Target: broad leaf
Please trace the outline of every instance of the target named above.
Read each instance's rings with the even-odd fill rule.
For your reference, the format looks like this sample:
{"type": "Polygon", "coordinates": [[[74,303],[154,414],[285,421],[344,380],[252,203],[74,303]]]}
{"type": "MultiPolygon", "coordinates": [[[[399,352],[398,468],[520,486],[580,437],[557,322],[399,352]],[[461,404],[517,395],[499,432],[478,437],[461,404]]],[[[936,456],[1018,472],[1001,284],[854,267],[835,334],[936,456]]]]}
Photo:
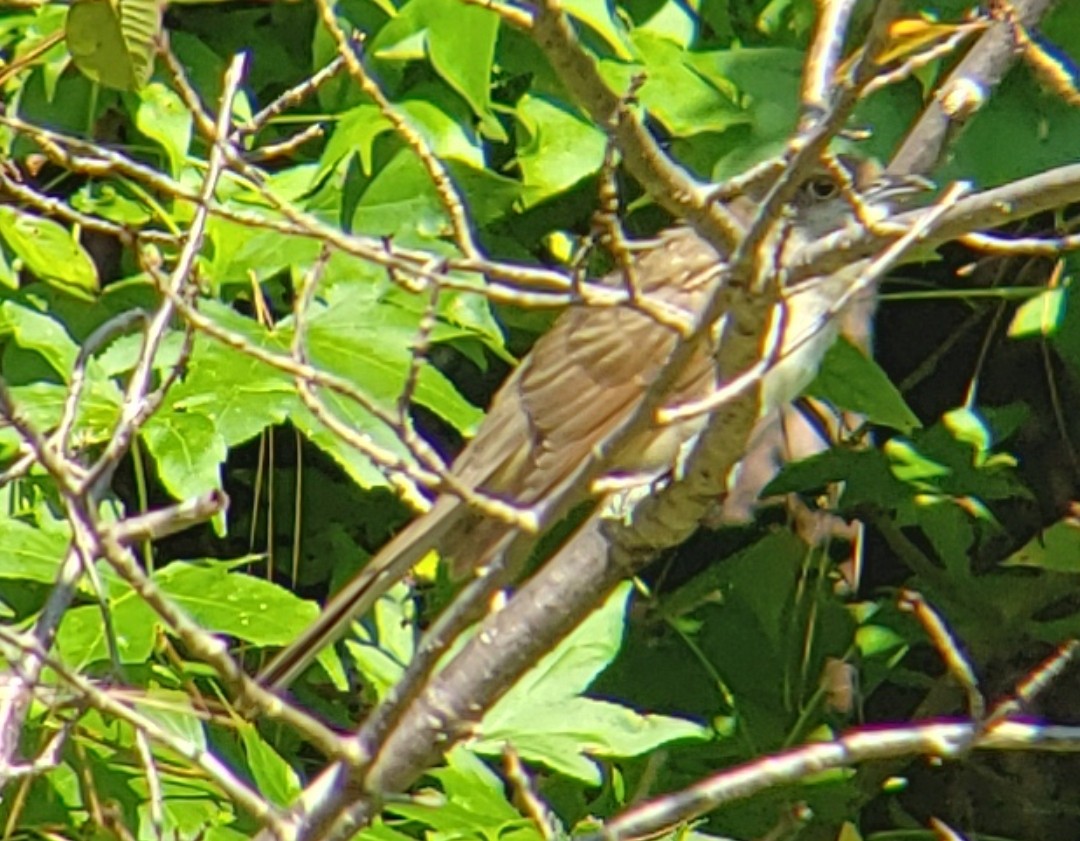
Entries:
{"type": "Polygon", "coordinates": [[[566,190],[584,178],[595,175],[601,166],[606,146],[606,137],[597,127],[564,105],[545,98],[525,95],[516,108],[519,128],[518,162],[527,191],[525,195],[529,204],[535,204],[566,190]]]}
{"type": "Polygon", "coordinates": [[[136,126],[143,134],[161,144],[168,158],[171,173],[175,179],[182,171],[192,135],[192,116],[177,94],[160,83],[154,82],[139,90],[139,103],[135,117],[136,126]]]}
{"type": "Polygon", "coordinates": [[[259,791],[269,803],[282,808],[292,802],[302,789],[298,775],[272,746],[264,740],[255,726],[246,722],[239,725],[239,733],[252,777],[259,791]]]}
{"type": "Polygon", "coordinates": [[[1075,574],[1080,572],[1080,522],[1075,515],[1058,521],[1047,528],[1002,562],[1002,566],[1021,566],[1075,574]]]}
{"type": "Polygon", "coordinates": [[[881,368],[872,360],[844,339],[840,337],[827,352],[817,377],[807,389],[809,394],[824,399],[838,408],[859,413],[871,422],[893,428],[905,433],[910,433],[921,426],[920,421],[881,368]]]}
{"type": "Polygon", "coordinates": [[[66,35],[68,47],[77,66],[87,77],[108,87],[124,90],[138,90],[148,81],[153,68],[153,44],[161,25],[161,12],[158,0],[77,0],[70,8],[66,23],[66,35]]]}
{"type": "Polygon", "coordinates": [[[85,297],[98,291],[97,269],[89,255],[66,228],[51,220],[22,211],[10,206],[2,206],[0,210],[0,235],[15,255],[20,258],[34,275],[69,292],[85,297]]]}
{"type": "Polygon", "coordinates": [[[69,538],[63,534],[45,530],[8,517],[1,517],[0,522],[0,543],[3,547],[0,557],[0,579],[25,580],[51,584],[55,581],[60,564],[68,550],[69,538]]]}
{"type": "Polygon", "coordinates": [[[234,565],[215,561],[200,562],[173,562],[154,575],[155,581],[164,593],[209,631],[224,634],[258,646],[283,645],[295,638],[318,614],[318,606],[262,578],[231,570],[234,565]]]}
{"type": "Polygon", "coordinates": [[[625,706],[583,697],[582,693],[617,654],[622,641],[627,603],[632,587],[626,583],[572,633],[538,663],[485,715],[475,738],[466,744],[478,753],[498,755],[507,742],[526,760],[540,762],[562,773],[591,784],[600,783],[600,771],[590,756],[636,756],[667,742],[684,739],[699,740],[708,738],[709,730],[688,720],[657,715],[641,714],[625,706]]]}
{"type": "Polygon", "coordinates": [[[491,106],[491,76],[499,17],[494,12],[475,5],[462,5],[453,0],[412,0],[403,7],[398,16],[383,28],[371,45],[372,54],[381,59],[414,59],[422,48],[438,74],[468,103],[480,121],[485,134],[496,140],[504,140],[505,136],[491,106]]]}

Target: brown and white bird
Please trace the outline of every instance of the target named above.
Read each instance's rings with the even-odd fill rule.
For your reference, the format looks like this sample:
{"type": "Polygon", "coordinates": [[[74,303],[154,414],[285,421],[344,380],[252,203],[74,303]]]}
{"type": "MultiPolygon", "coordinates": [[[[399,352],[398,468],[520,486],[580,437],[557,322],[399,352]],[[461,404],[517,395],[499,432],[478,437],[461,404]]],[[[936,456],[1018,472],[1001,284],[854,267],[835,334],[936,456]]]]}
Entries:
{"type": "MultiPolygon", "coordinates": [[[[676,331],[628,303],[604,307],[574,305],[561,314],[499,390],[479,431],[450,468],[457,481],[488,496],[545,512],[540,527],[551,525],[583,496],[569,486],[584,460],[602,457],[605,475],[634,474],[643,484],[672,471],[681,447],[704,427],[706,416],[675,424],[652,424],[609,454],[606,444],[634,412],[681,338],[676,331]]],[[[257,678],[269,688],[284,688],[310,664],[320,650],[340,637],[389,587],[434,548],[457,574],[485,565],[499,541],[515,527],[478,511],[455,495],[443,493],[430,509],[395,536],[328,604],[315,622],[271,660],[257,678]]],[[[852,281],[841,276],[805,282],[783,293],[784,329],[778,363],[762,383],[762,405],[768,409],[794,399],[812,378],[836,330],[829,312],[852,281]]],[[[726,275],[725,256],[685,225],[668,230],[635,257],[634,270],[637,292],[693,319],[703,310],[726,275]]],[[[853,223],[852,207],[830,175],[821,172],[802,184],[782,225],[785,252],[853,223]]],[[[706,398],[719,386],[713,346],[705,343],[664,395],[666,405],[706,398]]],[[[896,181],[860,184],[856,173],[856,187],[871,206],[905,192],[896,181]]],[[[757,212],[755,196],[743,195],[729,202],[730,209],[745,228],[757,212]]],[[[612,286],[626,286],[621,271],[603,279],[612,286]]]]}

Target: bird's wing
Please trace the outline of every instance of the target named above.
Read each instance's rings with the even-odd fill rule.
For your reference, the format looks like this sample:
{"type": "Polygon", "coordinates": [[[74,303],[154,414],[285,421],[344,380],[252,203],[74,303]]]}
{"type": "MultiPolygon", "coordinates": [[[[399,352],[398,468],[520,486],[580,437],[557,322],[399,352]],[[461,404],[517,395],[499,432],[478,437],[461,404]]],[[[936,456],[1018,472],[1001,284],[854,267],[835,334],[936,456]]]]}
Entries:
{"type": "MultiPolygon", "coordinates": [[[[679,340],[676,332],[631,306],[604,308],[577,306],[566,312],[532,350],[518,385],[532,428],[532,468],[522,479],[522,495],[531,502],[553,492],[585,459],[594,458],[636,411],[643,395],[657,377],[679,340]]],[[[721,261],[713,248],[685,228],[667,234],[656,248],[641,256],[634,269],[639,290],[683,311],[688,320],[696,316],[719,278],[721,261]]],[[[711,386],[714,380],[711,360],[702,353],[675,383],[675,390],[682,390],[693,383],[711,386]]],[[[634,469],[634,450],[623,446],[619,457],[632,463],[608,466],[634,469]]],[[[608,282],[622,282],[616,274],[608,282]]]]}

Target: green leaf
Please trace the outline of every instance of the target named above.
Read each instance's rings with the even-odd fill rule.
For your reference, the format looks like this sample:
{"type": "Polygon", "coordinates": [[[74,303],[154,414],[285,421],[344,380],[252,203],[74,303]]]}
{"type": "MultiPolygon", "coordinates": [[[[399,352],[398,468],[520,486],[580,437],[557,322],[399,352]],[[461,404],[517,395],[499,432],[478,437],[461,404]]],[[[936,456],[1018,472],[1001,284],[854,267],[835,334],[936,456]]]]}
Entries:
{"type": "Polygon", "coordinates": [[[161,27],[161,7],[156,0],[77,0],[70,8],[66,22],[66,41],[75,64],[87,77],[108,87],[123,90],[138,90],[149,80],[153,67],[154,41],[161,27]]]}
{"type": "Polygon", "coordinates": [[[253,779],[260,793],[272,804],[283,808],[292,802],[302,789],[299,777],[277,751],[263,739],[255,726],[243,722],[239,728],[241,741],[253,779]]]}
{"type": "Polygon", "coordinates": [[[1051,338],[1052,345],[1069,365],[1074,374],[1080,373],[1080,302],[1071,285],[1064,286],[1066,302],[1065,311],[1060,328],[1051,338]]]}
{"type": "MultiPolygon", "coordinates": [[[[395,104],[410,124],[424,139],[435,154],[442,160],[459,160],[480,169],[484,168],[484,152],[480,141],[471,128],[469,114],[449,92],[434,85],[427,85],[412,89],[409,97],[395,104]]],[[[364,103],[343,113],[338,121],[322,155],[320,169],[314,180],[319,181],[340,161],[354,151],[359,157],[364,175],[372,173],[374,142],[377,137],[393,130],[390,123],[373,103],[364,103]]]]}
{"type": "Polygon", "coordinates": [[[509,839],[513,841],[541,841],[541,834],[507,799],[502,781],[477,758],[461,748],[456,748],[448,754],[446,767],[429,770],[429,775],[439,783],[444,795],[437,804],[428,804],[416,797],[416,802],[400,801],[386,806],[388,812],[419,823],[433,830],[431,837],[509,839]]]}
{"type": "MultiPolygon", "coordinates": [[[[323,309],[310,314],[307,321],[308,346],[313,362],[352,381],[385,410],[394,412],[412,361],[412,345],[416,337],[417,322],[414,314],[396,307],[378,305],[378,290],[356,284],[351,286],[336,286],[329,291],[323,309]]],[[[466,401],[438,370],[424,361],[420,368],[414,399],[463,431],[471,430],[480,422],[483,413],[466,401]]],[[[283,322],[282,329],[288,329],[290,322],[283,322]]],[[[434,339],[441,339],[437,330],[434,339]]]]}
{"type": "Polygon", "coordinates": [[[571,0],[562,4],[562,8],[570,15],[586,24],[596,32],[615,53],[618,58],[624,61],[631,61],[634,57],[632,44],[628,40],[626,30],[617,17],[614,4],[607,0],[571,0]]]}
{"type": "Polygon", "coordinates": [[[929,490],[933,488],[932,481],[950,475],[949,467],[936,461],[927,455],[911,442],[896,437],[886,442],[883,449],[890,462],[892,472],[900,480],[929,490]]]}
{"type": "Polygon", "coordinates": [[[748,48],[742,49],[689,53],[682,59],[721,91],[732,85],[739,93],[737,103],[743,109],[741,130],[732,137],[719,136],[720,149],[711,177],[716,180],[736,174],[746,167],[781,152],[790,132],[794,128],[798,112],[798,100],[804,55],[801,51],[772,48],[748,48]]]}
{"type": "Polygon", "coordinates": [[[201,562],[173,562],[155,574],[154,578],[160,589],[210,632],[226,634],[257,646],[284,645],[291,641],[318,616],[319,610],[313,602],[299,598],[289,591],[262,578],[230,570],[230,564],[208,560],[201,562]]]}
{"type": "Polygon", "coordinates": [[[0,210],[0,235],[12,251],[23,260],[29,270],[39,278],[68,292],[88,298],[87,293],[96,293],[99,286],[96,267],[89,255],[66,228],[51,220],[22,211],[10,206],[2,206],[0,210]]]}
{"type": "Polygon", "coordinates": [[[684,50],[689,50],[699,34],[700,21],[692,5],[674,0],[666,0],[649,19],[636,28],[635,33],[647,33],[669,40],[684,50]]]}
{"type": "MultiPolygon", "coordinates": [[[[90,381],[85,389],[78,407],[74,437],[82,447],[100,443],[110,438],[122,403],[122,398],[116,386],[111,382],[90,381]]],[[[11,392],[16,404],[25,417],[39,430],[52,428],[59,422],[68,394],[66,386],[44,382],[37,382],[24,386],[12,387],[11,392]]]]}
{"type": "Polygon", "coordinates": [[[19,347],[37,352],[65,382],[70,378],[79,352],[78,346],[61,323],[48,315],[15,301],[5,301],[0,306],[0,334],[9,335],[19,347]]]}
{"type": "Polygon", "coordinates": [[[1080,573],[1080,521],[1074,516],[1069,516],[1048,527],[1021,548],[1002,561],[1002,566],[1020,566],[1073,574],[1080,573]]]}
{"type": "Polygon", "coordinates": [[[1013,338],[1022,338],[1032,336],[1049,336],[1055,334],[1061,326],[1066,311],[1067,291],[1064,287],[1053,287],[1020,304],[1014,314],[1008,329],[1008,335],[1013,338]]]}
{"type": "Polygon", "coordinates": [[[5,516],[0,518],[0,543],[3,547],[0,557],[0,579],[28,580],[51,585],[55,582],[59,566],[67,552],[70,538],[61,533],[43,530],[12,518],[5,516]]]}
{"type": "Polygon", "coordinates": [[[984,464],[990,455],[993,442],[993,435],[985,421],[978,412],[967,406],[948,411],[943,417],[942,421],[944,425],[953,435],[957,441],[969,444],[974,451],[974,464],[979,465],[984,464]]]}
{"type": "Polygon", "coordinates": [[[372,611],[372,624],[355,624],[356,637],[346,639],[345,645],[364,680],[378,698],[383,698],[401,677],[404,665],[410,662],[414,654],[418,631],[416,621],[416,606],[411,588],[399,582],[377,601],[372,611]]]}
{"type": "Polygon", "coordinates": [[[909,407],[883,370],[873,361],[845,339],[840,338],[827,351],[816,379],[809,385],[808,394],[825,400],[842,409],[863,414],[870,422],[894,428],[908,435],[921,426],[919,419],[909,407]]]}
{"type": "Polygon", "coordinates": [[[141,436],[149,453],[154,460],[162,483],[176,499],[186,499],[221,487],[220,468],[227,454],[226,442],[217,430],[214,418],[199,410],[176,412],[158,412],[142,427],[141,436]]]}
{"type": "Polygon", "coordinates": [[[494,140],[502,142],[506,137],[490,106],[491,76],[499,18],[496,13],[477,5],[462,5],[454,0],[425,0],[431,3],[428,22],[429,29],[428,48],[431,61],[436,70],[470,105],[480,120],[485,133],[494,140]]]}
{"type": "Polygon", "coordinates": [[[480,121],[484,134],[497,141],[505,141],[505,135],[491,107],[491,76],[499,19],[496,13],[476,5],[463,5],[453,0],[412,0],[403,7],[398,15],[379,32],[371,46],[372,54],[382,60],[413,59],[422,44],[432,65],[445,82],[464,98],[480,121]]]}
{"type": "Polygon", "coordinates": [[[511,743],[524,759],[535,761],[590,784],[599,784],[601,775],[591,756],[637,756],[665,743],[680,739],[707,739],[709,730],[684,719],[638,713],[624,706],[582,697],[581,693],[614,658],[620,648],[625,624],[625,613],[631,587],[625,583],[553,651],[544,657],[485,716],[469,748],[481,754],[498,755],[505,743],[511,743]]]}
{"type": "Polygon", "coordinates": [[[372,236],[393,236],[402,234],[423,239],[433,239],[449,233],[449,220],[436,190],[426,170],[413,153],[406,149],[402,149],[381,167],[363,191],[352,218],[351,226],[354,231],[372,236]]]}
{"type": "Polygon", "coordinates": [[[362,171],[366,176],[372,173],[374,141],[377,137],[392,130],[392,125],[373,103],[363,103],[341,114],[323,151],[319,170],[312,181],[317,182],[323,178],[344,159],[355,153],[359,157],[362,171]]]}
{"type": "Polygon", "coordinates": [[[122,664],[138,664],[147,662],[153,650],[159,618],[146,602],[125,583],[113,578],[105,607],[95,604],[69,608],[65,613],[57,633],[56,645],[66,662],[78,668],[110,658],[107,633],[114,632],[118,657],[122,664]],[[102,614],[102,610],[108,610],[111,624],[105,625],[102,614]]]}
{"type": "Polygon", "coordinates": [[[12,290],[18,289],[19,283],[18,273],[10,260],[6,249],[0,247],[0,285],[12,290]]]}
{"type": "Polygon", "coordinates": [[[761,497],[767,497],[796,492],[817,491],[832,482],[841,481],[845,483],[842,501],[845,505],[856,505],[866,502],[882,508],[892,508],[910,500],[913,489],[893,473],[891,462],[878,450],[858,451],[844,448],[831,450],[785,465],[775,479],[762,490],[761,497]]]}
{"type": "Polygon", "coordinates": [[[526,94],[521,99],[515,112],[519,126],[518,155],[517,159],[526,189],[525,196],[528,206],[534,205],[568,189],[583,179],[597,173],[602,163],[606,146],[606,137],[596,126],[564,106],[547,99],[526,94]]]}
{"type": "MultiPolygon", "coordinates": [[[[748,122],[750,118],[740,100],[740,92],[732,82],[718,72],[703,72],[699,66],[701,58],[688,53],[666,38],[640,31],[632,36],[644,63],[646,81],[637,95],[652,115],[661,121],[670,132],[683,137],[705,132],[721,132],[748,122]]],[[[627,66],[604,62],[605,74],[618,79],[616,91],[625,91],[631,82],[626,72],[627,66]]]]}
{"type": "Polygon", "coordinates": [[[208,747],[208,742],[205,725],[199,712],[192,708],[190,695],[184,692],[151,686],[142,698],[133,701],[133,706],[144,716],[155,722],[160,729],[197,751],[205,751],[208,747]]]}
{"type": "Polygon", "coordinates": [[[78,190],[72,198],[72,206],[86,214],[95,215],[128,227],[136,228],[141,227],[151,220],[152,214],[146,204],[130,197],[123,188],[116,185],[94,181],[89,181],[78,190]]]}
{"type": "Polygon", "coordinates": [[[135,117],[135,123],[140,132],[159,143],[164,148],[170,164],[170,171],[175,179],[182,171],[191,139],[193,119],[179,96],[159,82],[153,82],[139,90],[139,103],[135,117]]]}
{"type": "MultiPolygon", "coordinates": [[[[249,440],[268,427],[292,419],[299,429],[342,463],[357,482],[367,487],[385,484],[385,479],[370,463],[330,433],[303,408],[290,377],[247,355],[208,338],[197,337],[186,377],[172,388],[165,403],[142,430],[162,482],[180,499],[218,486],[220,467],[227,449],[249,440]]],[[[256,346],[278,353],[287,353],[289,336],[276,334],[227,307],[205,300],[200,306],[211,318],[256,346]]],[[[373,424],[369,415],[350,405],[346,419],[368,432],[378,445],[400,449],[400,441],[381,424],[373,424]]]]}

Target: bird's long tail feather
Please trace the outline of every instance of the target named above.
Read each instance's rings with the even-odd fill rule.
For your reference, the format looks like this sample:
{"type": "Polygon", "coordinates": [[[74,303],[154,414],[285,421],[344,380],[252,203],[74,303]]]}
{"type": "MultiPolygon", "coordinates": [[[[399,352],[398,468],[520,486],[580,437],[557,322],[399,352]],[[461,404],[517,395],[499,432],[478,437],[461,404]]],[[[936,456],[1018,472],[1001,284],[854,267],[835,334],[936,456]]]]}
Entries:
{"type": "Polygon", "coordinates": [[[343,635],[353,620],[370,610],[378,599],[438,544],[441,539],[468,509],[459,499],[446,495],[439,498],[432,509],[405,528],[371,559],[365,568],[332,597],[318,618],[293,642],[278,652],[257,676],[258,682],[271,690],[284,689],[313,662],[318,653],[343,635]]]}

